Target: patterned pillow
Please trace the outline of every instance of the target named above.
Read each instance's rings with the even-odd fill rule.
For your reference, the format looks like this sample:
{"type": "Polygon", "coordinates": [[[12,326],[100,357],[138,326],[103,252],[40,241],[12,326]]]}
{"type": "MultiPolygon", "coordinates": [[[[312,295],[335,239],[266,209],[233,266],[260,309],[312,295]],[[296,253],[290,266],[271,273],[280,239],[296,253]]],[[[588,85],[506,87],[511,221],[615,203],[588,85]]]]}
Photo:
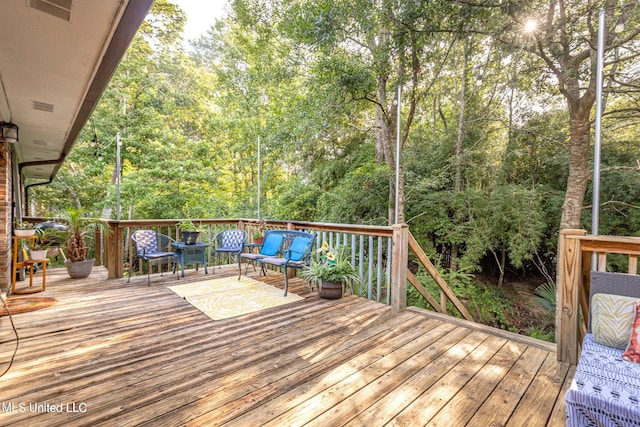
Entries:
{"type": "Polygon", "coordinates": [[[638,298],[628,297],[610,294],[597,293],[592,298],[592,330],[595,341],[599,344],[624,350],[629,342],[635,314],[634,302],[638,301],[638,298]]]}
{"type": "Polygon", "coordinates": [[[158,252],[158,244],[155,231],[150,230],[139,230],[134,233],[134,239],[136,243],[136,256],[143,256],[146,254],[152,254],[158,252]]]}
{"type": "Polygon", "coordinates": [[[623,359],[631,362],[640,363],[640,302],[636,301],[634,304],[635,317],[633,322],[631,338],[625,351],[622,356],[623,359]]]}
{"type": "Polygon", "coordinates": [[[227,249],[231,249],[240,250],[243,246],[245,234],[241,231],[237,230],[228,230],[222,233],[222,244],[221,248],[227,249]]]}

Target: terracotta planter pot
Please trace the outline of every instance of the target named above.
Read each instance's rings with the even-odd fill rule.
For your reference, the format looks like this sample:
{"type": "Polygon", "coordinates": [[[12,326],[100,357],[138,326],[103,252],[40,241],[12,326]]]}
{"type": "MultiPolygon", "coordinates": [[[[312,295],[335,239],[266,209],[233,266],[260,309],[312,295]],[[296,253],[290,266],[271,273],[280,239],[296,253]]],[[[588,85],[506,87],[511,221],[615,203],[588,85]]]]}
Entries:
{"type": "Polygon", "coordinates": [[[65,264],[68,274],[71,278],[83,278],[88,277],[92,270],[95,259],[87,259],[82,261],[75,261],[73,262],[66,259],[65,264]]]}
{"type": "Polygon", "coordinates": [[[318,293],[321,298],[326,299],[340,299],[343,294],[343,285],[340,283],[335,283],[331,282],[323,281],[322,286],[318,286],[318,293]]]}

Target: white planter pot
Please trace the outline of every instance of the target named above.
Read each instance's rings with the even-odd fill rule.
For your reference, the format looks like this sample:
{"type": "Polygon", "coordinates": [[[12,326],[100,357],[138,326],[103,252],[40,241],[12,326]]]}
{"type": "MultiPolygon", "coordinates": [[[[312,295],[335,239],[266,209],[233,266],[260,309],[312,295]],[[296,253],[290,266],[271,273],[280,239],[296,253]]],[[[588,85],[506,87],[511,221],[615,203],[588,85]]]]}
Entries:
{"type": "Polygon", "coordinates": [[[35,229],[31,229],[21,230],[16,229],[15,231],[14,229],[14,235],[18,237],[27,237],[34,236],[35,234],[35,229]]]}
{"type": "Polygon", "coordinates": [[[39,260],[47,258],[47,250],[31,250],[30,253],[30,259],[35,260],[39,260]]]}

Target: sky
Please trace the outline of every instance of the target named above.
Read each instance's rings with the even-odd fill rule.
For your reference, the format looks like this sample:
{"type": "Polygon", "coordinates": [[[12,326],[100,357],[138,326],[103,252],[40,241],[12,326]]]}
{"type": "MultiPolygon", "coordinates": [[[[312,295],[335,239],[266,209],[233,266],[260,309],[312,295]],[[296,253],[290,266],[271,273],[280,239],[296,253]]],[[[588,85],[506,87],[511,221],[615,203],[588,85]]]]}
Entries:
{"type": "Polygon", "coordinates": [[[187,19],[185,27],[185,39],[188,40],[196,38],[205,33],[213,23],[215,19],[226,15],[225,9],[227,8],[228,0],[169,0],[173,3],[176,4],[186,13],[187,19]]]}

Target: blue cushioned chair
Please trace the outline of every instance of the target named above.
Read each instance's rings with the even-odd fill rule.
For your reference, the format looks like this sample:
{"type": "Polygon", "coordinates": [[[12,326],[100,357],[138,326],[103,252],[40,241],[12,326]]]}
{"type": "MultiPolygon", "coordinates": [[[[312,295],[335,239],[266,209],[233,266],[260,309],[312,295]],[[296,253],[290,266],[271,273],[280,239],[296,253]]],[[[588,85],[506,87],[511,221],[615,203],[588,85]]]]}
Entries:
{"type": "Polygon", "coordinates": [[[129,276],[127,283],[131,280],[133,263],[137,259],[141,259],[149,262],[147,281],[150,285],[150,276],[151,264],[160,262],[164,260],[168,262],[173,262],[175,258],[175,254],[172,248],[172,243],[176,242],[170,237],[152,230],[138,230],[131,234],[135,249],[135,253],[134,258],[129,267],[129,276]]]}
{"type": "Polygon", "coordinates": [[[247,234],[244,230],[234,229],[230,229],[219,232],[213,237],[214,255],[218,258],[220,254],[225,254],[237,257],[242,251],[246,240],[247,234]]]}

